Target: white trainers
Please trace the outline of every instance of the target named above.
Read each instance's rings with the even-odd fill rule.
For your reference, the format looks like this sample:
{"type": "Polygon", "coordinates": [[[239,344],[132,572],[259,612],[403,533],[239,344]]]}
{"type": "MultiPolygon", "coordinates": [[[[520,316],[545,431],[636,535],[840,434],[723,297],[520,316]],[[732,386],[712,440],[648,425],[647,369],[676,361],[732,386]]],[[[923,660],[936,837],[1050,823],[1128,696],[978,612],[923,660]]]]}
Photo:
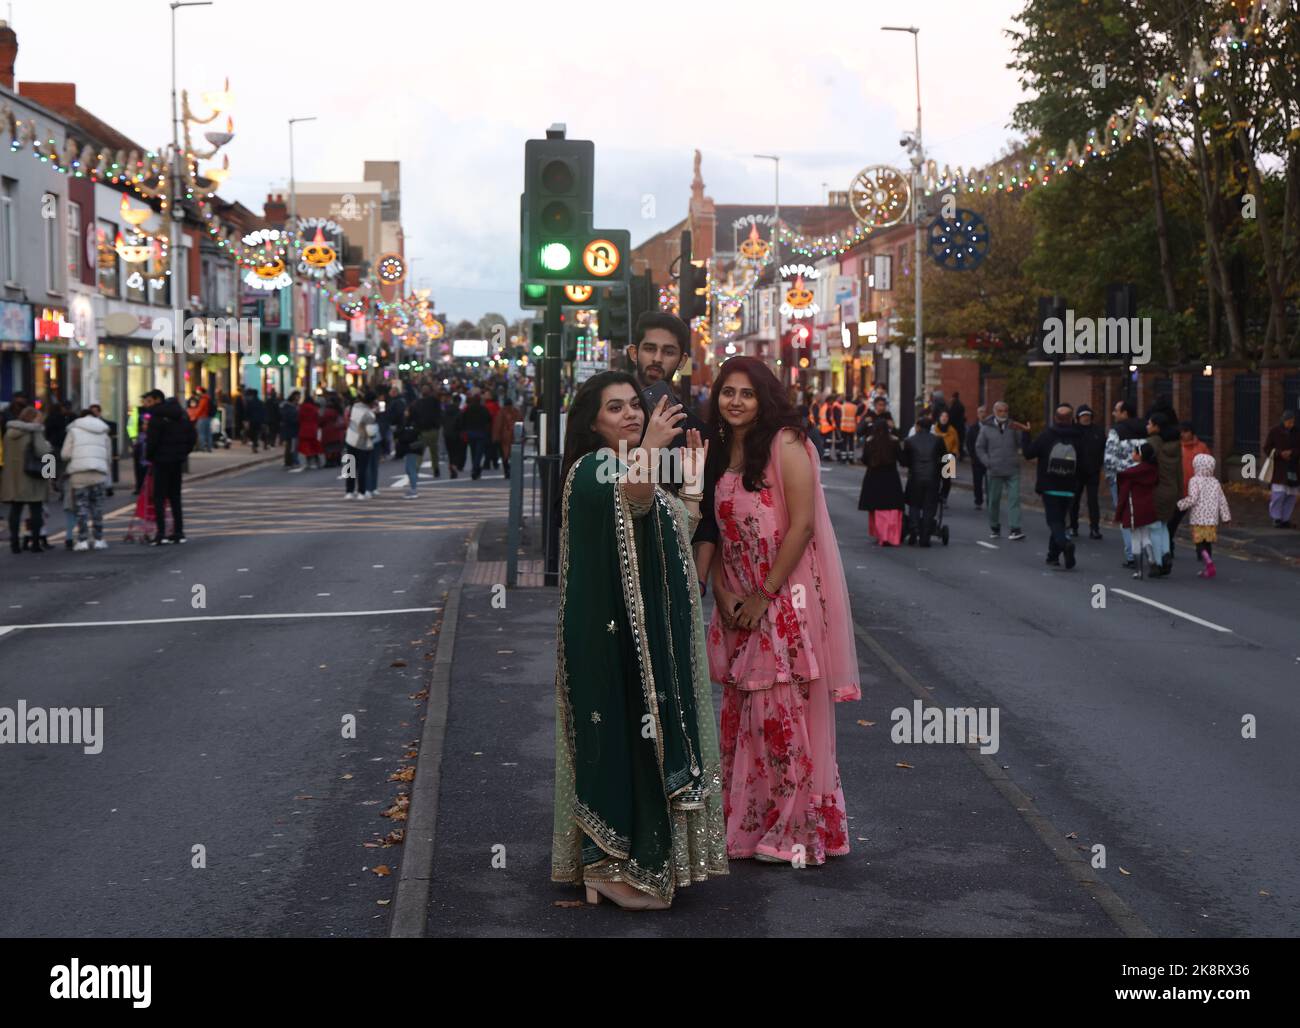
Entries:
{"type": "Polygon", "coordinates": [[[106,550],[109,548],[109,544],[103,539],[96,539],[93,543],[92,548],[95,550],[106,550]]]}
{"type": "Polygon", "coordinates": [[[372,490],[366,494],[368,498],[377,498],[378,494],[376,491],[372,490]]]}
{"type": "Polygon", "coordinates": [[[351,501],[355,498],[357,494],[350,492],[348,492],[343,495],[343,499],[347,501],[351,501]]]}
{"type": "Polygon", "coordinates": [[[78,540],[74,546],[74,552],[86,552],[90,550],[90,543],[86,540],[78,540]]]}
{"type": "Polygon", "coordinates": [[[356,494],[357,500],[366,500],[371,498],[371,494],[361,492],[356,494]]]}

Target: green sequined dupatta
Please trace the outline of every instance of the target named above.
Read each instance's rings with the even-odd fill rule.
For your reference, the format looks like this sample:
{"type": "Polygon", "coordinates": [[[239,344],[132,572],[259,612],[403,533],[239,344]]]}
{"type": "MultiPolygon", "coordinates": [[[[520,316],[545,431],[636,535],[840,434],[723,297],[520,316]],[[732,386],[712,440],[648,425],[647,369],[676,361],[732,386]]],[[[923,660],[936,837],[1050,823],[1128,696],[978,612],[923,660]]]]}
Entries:
{"type": "Polygon", "coordinates": [[[557,634],[556,728],[556,784],[552,879],[567,882],[595,879],[620,880],[669,901],[676,887],[727,870],[720,805],[717,742],[703,646],[703,626],[684,509],[677,500],[658,489],[648,510],[636,509],[619,483],[605,479],[611,466],[594,453],[575,463],[564,486],[561,563],[561,610],[557,634]]]}

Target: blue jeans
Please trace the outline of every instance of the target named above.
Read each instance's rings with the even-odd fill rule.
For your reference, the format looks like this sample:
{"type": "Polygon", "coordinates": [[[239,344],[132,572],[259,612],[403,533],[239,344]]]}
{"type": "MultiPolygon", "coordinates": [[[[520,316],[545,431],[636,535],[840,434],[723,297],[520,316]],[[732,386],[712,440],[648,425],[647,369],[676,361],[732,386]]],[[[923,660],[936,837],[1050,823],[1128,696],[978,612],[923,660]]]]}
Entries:
{"type": "Polygon", "coordinates": [[[198,444],[201,449],[208,452],[212,451],[212,442],[211,417],[199,417],[196,422],[196,427],[198,438],[198,444]]]}
{"type": "Polygon", "coordinates": [[[487,452],[489,439],[487,433],[475,431],[467,432],[472,458],[472,478],[476,479],[480,477],[482,465],[487,452]]]}
{"type": "Polygon", "coordinates": [[[422,454],[417,452],[408,452],[405,456],[405,469],[408,479],[411,493],[418,492],[418,477],[422,454]]]}

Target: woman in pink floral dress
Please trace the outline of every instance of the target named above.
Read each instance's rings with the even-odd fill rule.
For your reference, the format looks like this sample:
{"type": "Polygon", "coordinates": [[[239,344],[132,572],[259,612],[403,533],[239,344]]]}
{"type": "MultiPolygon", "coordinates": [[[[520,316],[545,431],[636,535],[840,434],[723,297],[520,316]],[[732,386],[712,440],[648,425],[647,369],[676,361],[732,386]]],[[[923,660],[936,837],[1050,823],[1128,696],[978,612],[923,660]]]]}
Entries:
{"type": "Polygon", "coordinates": [[[711,428],[721,443],[710,452],[708,473],[715,482],[715,511],[721,539],[712,566],[715,606],[707,640],[711,677],[724,686],[720,737],[728,857],[818,864],[849,852],[846,811],[835,754],[834,702],[860,698],[856,648],[844,574],[819,479],[820,465],[798,417],[770,369],[751,357],[733,357],[723,364],[713,388],[710,407],[711,428]]]}

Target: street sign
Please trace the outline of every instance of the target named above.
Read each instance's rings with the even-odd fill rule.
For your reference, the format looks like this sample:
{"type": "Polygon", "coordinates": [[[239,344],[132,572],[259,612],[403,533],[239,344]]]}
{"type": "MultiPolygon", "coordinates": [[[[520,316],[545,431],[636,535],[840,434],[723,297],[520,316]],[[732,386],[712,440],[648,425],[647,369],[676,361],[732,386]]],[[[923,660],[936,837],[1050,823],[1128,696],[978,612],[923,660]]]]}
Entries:
{"type": "Polygon", "coordinates": [[[566,300],[574,304],[582,304],[587,302],[591,297],[594,291],[593,287],[588,285],[576,285],[572,284],[564,286],[564,293],[566,300]]]}
{"type": "Polygon", "coordinates": [[[596,238],[589,242],[583,252],[582,259],[584,267],[591,275],[607,279],[617,271],[621,263],[621,253],[617,245],[607,238],[596,238]]]}

